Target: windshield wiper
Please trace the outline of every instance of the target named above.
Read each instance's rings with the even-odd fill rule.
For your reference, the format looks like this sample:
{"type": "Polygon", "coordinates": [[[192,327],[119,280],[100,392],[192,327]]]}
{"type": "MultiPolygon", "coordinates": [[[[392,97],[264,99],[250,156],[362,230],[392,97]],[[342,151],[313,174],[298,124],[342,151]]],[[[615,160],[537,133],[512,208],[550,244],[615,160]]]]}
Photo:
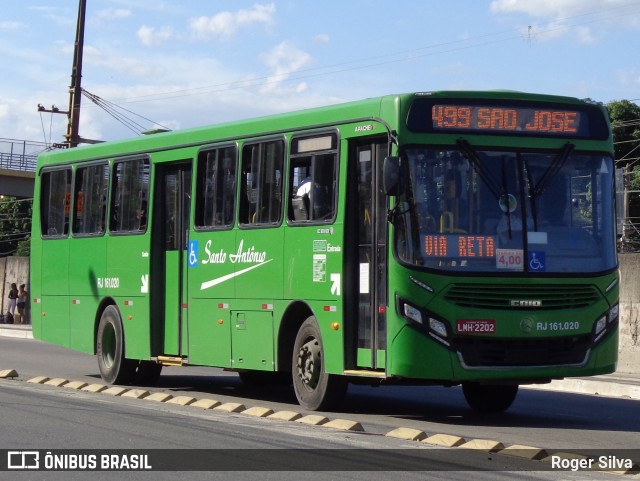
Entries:
{"type": "Polygon", "coordinates": [[[473,167],[476,172],[487,186],[496,199],[498,200],[507,194],[506,188],[498,183],[489,173],[473,148],[466,139],[458,139],[456,143],[460,150],[473,167]]]}
{"type": "Polygon", "coordinates": [[[575,145],[569,142],[567,142],[562,149],[554,159],[544,173],[535,187],[531,190],[531,197],[535,199],[537,197],[543,194],[550,184],[553,179],[560,170],[575,147],[575,145]]]}
{"type": "Polygon", "coordinates": [[[504,167],[504,160],[502,167],[502,184],[498,183],[496,180],[486,168],[484,164],[468,141],[464,139],[458,139],[456,143],[458,147],[465,157],[473,167],[475,171],[479,176],[499,203],[504,202],[507,228],[509,239],[512,237],[511,212],[509,208],[509,196],[507,186],[506,171],[504,167]]]}

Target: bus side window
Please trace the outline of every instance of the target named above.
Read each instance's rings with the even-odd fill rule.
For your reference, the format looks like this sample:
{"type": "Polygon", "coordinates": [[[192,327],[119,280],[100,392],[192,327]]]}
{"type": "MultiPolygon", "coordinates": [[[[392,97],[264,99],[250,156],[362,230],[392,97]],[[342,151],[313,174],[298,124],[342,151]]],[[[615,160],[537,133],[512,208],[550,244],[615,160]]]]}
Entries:
{"type": "Polygon", "coordinates": [[[110,207],[110,218],[109,227],[111,232],[126,234],[135,234],[144,232],[146,225],[147,210],[150,170],[148,159],[134,159],[130,160],[114,162],[110,207]]]}
{"type": "Polygon", "coordinates": [[[44,237],[59,237],[68,235],[71,195],[71,169],[63,169],[43,173],[41,183],[41,232],[44,237]]]}
{"type": "Polygon", "coordinates": [[[104,233],[106,208],[106,198],[108,187],[109,173],[108,164],[104,164],[94,165],[86,167],[80,167],[76,169],[74,200],[73,233],[83,235],[98,235],[104,233]]]}
{"type": "Polygon", "coordinates": [[[280,222],[282,207],[282,187],[284,155],[284,146],[282,140],[277,140],[245,145],[242,152],[241,190],[239,212],[239,224],[247,226],[260,225],[275,225],[280,222]]]}
{"type": "Polygon", "coordinates": [[[235,205],[236,179],[236,146],[230,146],[209,151],[200,152],[198,160],[198,176],[195,212],[195,225],[199,228],[212,228],[229,227],[233,225],[235,205]]]}
{"type": "Polygon", "coordinates": [[[327,135],[296,138],[292,141],[292,149],[289,168],[289,194],[288,219],[290,223],[305,222],[322,223],[332,221],[336,212],[337,158],[337,135],[333,133],[327,135]]]}

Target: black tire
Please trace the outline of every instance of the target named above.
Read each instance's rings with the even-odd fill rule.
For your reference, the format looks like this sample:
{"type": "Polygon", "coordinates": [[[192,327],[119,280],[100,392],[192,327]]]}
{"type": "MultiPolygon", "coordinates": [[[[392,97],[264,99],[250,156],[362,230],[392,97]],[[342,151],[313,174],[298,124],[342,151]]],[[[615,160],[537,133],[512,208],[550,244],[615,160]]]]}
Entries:
{"type": "Polygon", "coordinates": [[[517,384],[511,385],[493,385],[474,383],[463,383],[462,387],[465,398],[469,406],[474,410],[480,412],[502,412],[508,409],[514,401],[517,395],[519,386],[517,384]]]}
{"type": "Polygon", "coordinates": [[[344,398],[348,384],[344,377],[325,373],[324,365],[324,354],[321,334],[315,317],[311,316],[301,325],[295,340],[292,359],[292,376],[295,393],[300,405],[307,410],[329,410],[338,406],[344,398]]]}
{"type": "Polygon", "coordinates": [[[129,382],[134,367],[131,362],[125,359],[124,354],[124,334],[120,315],[118,310],[115,306],[111,305],[106,307],[101,317],[97,333],[96,345],[96,349],[98,365],[102,379],[109,384],[125,384],[129,382]]]}

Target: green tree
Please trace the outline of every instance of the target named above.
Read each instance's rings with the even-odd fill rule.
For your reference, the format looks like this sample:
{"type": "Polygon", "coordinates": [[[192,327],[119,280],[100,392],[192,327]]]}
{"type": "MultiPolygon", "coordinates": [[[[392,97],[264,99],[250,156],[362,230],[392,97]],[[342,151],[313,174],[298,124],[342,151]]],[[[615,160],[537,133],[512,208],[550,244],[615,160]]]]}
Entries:
{"type": "MultiPolygon", "coordinates": [[[[613,101],[606,105],[611,121],[615,145],[615,153],[616,167],[624,169],[625,189],[628,194],[626,197],[628,204],[627,214],[632,223],[637,227],[640,219],[640,161],[640,115],[640,106],[626,100],[613,101]]],[[[637,239],[636,229],[629,229],[627,224],[623,234],[630,239],[637,239]]]]}
{"type": "Polygon", "coordinates": [[[627,100],[611,101],[606,105],[611,121],[614,136],[616,167],[623,167],[636,162],[640,157],[640,106],[637,105],[627,100]]]}
{"type": "Polygon", "coordinates": [[[0,202],[0,257],[13,255],[24,256],[29,256],[32,208],[32,199],[18,199],[11,197],[4,197],[0,202]]]}

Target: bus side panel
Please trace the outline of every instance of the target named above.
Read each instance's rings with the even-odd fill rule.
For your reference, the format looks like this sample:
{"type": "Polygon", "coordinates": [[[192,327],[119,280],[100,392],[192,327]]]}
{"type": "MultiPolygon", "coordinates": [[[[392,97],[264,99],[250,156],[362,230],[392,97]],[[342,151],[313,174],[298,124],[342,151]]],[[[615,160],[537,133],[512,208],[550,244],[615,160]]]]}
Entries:
{"type": "Polygon", "coordinates": [[[94,330],[96,314],[99,304],[98,299],[93,296],[82,296],[72,295],[69,307],[70,329],[70,336],[69,347],[76,350],[91,354],[95,354],[94,343],[94,330]]]}
{"type": "Polygon", "coordinates": [[[94,330],[96,315],[101,299],[98,290],[98,273],[106,273],[106,239],[103,235],[99,237],[77,238],[70,239],[69,279],[70,303],[70,347],[82,351],[93,354],[94,348],[94,330]]]}
{"type": "MultiPolygon", "coordinates": [[[[126,235],[120,236],[112,235],[107,242],[107,249],[106,268],[101,272],[96,272],[100,297],[111,297],[118,299],[120,312],[123,313],[123,304],[128,303],[148,305],[149,299],[149,288],[150,256],[149,233],[141,235],[126,235]]],[[[149,359],[151,350],[150,343],[150,321],[149,316],[123,316],[122,321],[124,330],[125,340],[126,357],[132,359],[149,359]]]]}
{"type": "Polygon", "coordinates": [[[344,320],[343,304],[341,300],[343,285],[342,269],[344,246],[342,245],[343,233],[342,225],[328,225],[300,226],[287,228],[284,243],[286,256],[284,261],[285,275],[285,299],[304,299],[312,308],[322,334],[325,353],[325,369],[331,373],[343,373],[344,367],[344,320]],[[331,324],[335,322],[339,324],[338,330],[332,329],[331,324]]]}
{"type": "Polygon", "coordinates": [[[33,212],[31,244],[29,276],[29,285],[27,288],[30,293],[28,300],[31,302],[31,319],[33,336],[37,339],[42,339],[42,308],[41,304],[42,298],[42,283],[41,279],[42,263],[42,242],[39,229],[39,216],[37,213],[38,209],[34,207],[33,212]]]}
{"type": "Polygon", "coordinates": [[[232,336],[232,342],[231,351],[233,367],[237,369],[274,370],[273,315],[273,310],[249,310],[249,305],[246,310],[238,311],[231,311],[230,321],[232,336]]]}
{"type": "Polygon", "coordinates": [[[236,231],[236,252],[229,257],[234,266],[236,286],[236,300],[232,303],[231,324],[231,352],[233,367],[266,370],[274,370],[273,358],[274,330],[272,313],[275,300],[282,299],[283,293],[284,244],[284,228],[257,228],[236,231]],[[258,352],[253,352],[248,348],[250,339],[258,340],[263,348],[258,352]]]}
{"type": "Polygon", "coordinates": [[[231,321],[228,306],[229,298],[224,300],[208,299],[192,299],[189,303],[189,360],[190,364],[224,367],[231,367],[231,321]]]}
{"type": "Polygon", "coordinates": [[[43,265],[41,270],[42,290],[42,340],[68,347],[70,342],[69,299],[69,245],[68,238],[62,239],[47,239],[42,242],[42,258],[49,260],[47,265],[43,265]]]}
{"type": "Polygon", "coordinates": [[[188,279],[188,297],[189,313],[188,318],[189,360],[191,364],[231,367],[230,301],[235,295],[234,265],[230,256],[236,254],[235,230],[220,230],[205,232],[191,232],[187,254],[189,258],[186,274],[188,279]]]}
{"type": "Polygon", "coordinates": [[[229,256],[230,262],[234,264],[236,287],[236,298],[241,299],[257,299],[271,304],[276,299],[282,299],[283,295],[284,237],[284,228],[256,228],[256,229],[237,230],[235,252],[229,256]]]}

